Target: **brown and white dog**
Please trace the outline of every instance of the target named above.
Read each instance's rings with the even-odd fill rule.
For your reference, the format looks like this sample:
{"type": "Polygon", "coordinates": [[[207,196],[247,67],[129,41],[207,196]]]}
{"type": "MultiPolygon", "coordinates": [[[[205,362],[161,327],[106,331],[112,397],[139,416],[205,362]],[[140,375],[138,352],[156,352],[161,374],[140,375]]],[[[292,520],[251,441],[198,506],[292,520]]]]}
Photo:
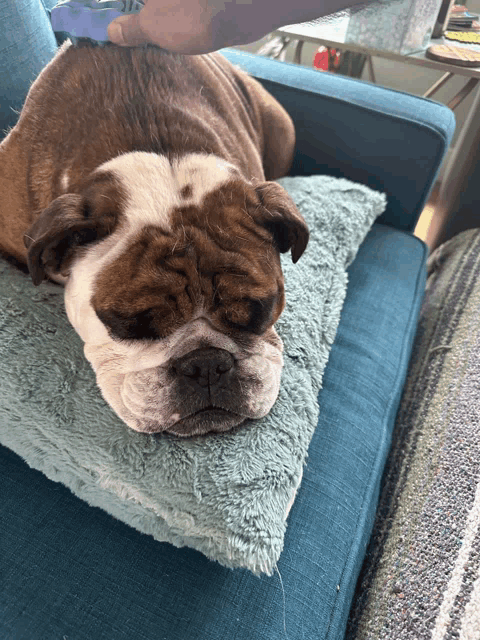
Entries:
{"type": "Polygon", "coordinates": [[[228,430],[248,419],[264,417],[275,402],[279,388],[283,346],[273,326],[286,304],[279,252],[291,251],[295,263],[308,244],[308,227],[285,190],[272,181],[288,172],[293,157],[294,127],[288,115],[258,82],[234,67],[220,54],[184,57],[150,46],[136,48],[71,46],[68,40],[32,85],[17,123],[0,145],[0,251],[28,265],[35,286],[47,276],[64,285],[67,317],[85,344],[85,354],[95,370],[100,390],[115,412],[134,430],[150,433],[164,431],[183,436],[228,430]]]}

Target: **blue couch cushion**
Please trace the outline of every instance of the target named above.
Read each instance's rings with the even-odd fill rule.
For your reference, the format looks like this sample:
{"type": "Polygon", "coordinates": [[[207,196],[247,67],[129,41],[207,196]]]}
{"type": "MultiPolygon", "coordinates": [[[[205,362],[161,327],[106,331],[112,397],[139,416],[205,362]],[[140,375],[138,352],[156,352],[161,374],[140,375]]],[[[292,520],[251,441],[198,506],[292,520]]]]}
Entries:
{"type": "Polygon", "coordinates": [[[228,570],[190,549],[178,549],[135,531],[98,509],[89,507],[63,487],[26,466],[15,454],[0,448],[0,480],[2,488],[0,521],[0,637],[4,638],[74,638],[78,640],[196,640],[307,638],[342,638],[353,591],[373,522],[381,476],[404,380],[425,282],[426,247],[414,237],[381,225],[374,225],[349,270],[350,281],[342,317],[320,392],[320,419],[309,450],[303,481],[289,518],[284,551],[278,563],[279,574],[258,578],[245,570],[228,570]]]}

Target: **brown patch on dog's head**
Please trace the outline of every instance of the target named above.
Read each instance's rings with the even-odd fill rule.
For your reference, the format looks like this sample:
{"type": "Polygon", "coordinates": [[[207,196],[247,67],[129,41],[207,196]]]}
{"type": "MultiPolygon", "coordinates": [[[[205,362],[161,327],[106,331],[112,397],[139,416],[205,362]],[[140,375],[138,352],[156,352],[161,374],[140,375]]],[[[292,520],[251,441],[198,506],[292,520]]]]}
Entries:
{"type": "Polygon", "coordinates": [[[192,185],[188,184],[181,188],[180,195],[181,199],[187,200],[187,199],[191,198],[193,194],[193,190],[192,185]]]}
{"type": "Polygon", "coordinates": [[[239,180],[233,180],[205,196],[201,206],[187,205],[179,207],[172,212],[170,230],[166,232],[153,226],[144,227],[125,252],[100,272],[96,279],[91,302],[98,316],[113,336],[122,339],[153,339],[166,337],[185,324],[199,311],[206,314],[221,331],[238,335],[254,334],[263,335],[276,321],[285,307],[284,285],[279,253],[291,250],[294,262],[299,259],[308,242],[308,227],[287,193],[276,183],[263,183],[254,188],[239,180]]]}
{"type": "Polygon", "coordinates": [[[125,197],[119,181],[109,172],[98,172],[89,177],[79,188],[77,193],[69,193],[59,196],[41,213],[25,235],[24,242],[28,252],[28,267],[34,284],[39,285],[46,275],[54,276],[59,275],[66,276],[74,256],[80,248],[102,239],[114,231],[118,224],[125,197]]]}

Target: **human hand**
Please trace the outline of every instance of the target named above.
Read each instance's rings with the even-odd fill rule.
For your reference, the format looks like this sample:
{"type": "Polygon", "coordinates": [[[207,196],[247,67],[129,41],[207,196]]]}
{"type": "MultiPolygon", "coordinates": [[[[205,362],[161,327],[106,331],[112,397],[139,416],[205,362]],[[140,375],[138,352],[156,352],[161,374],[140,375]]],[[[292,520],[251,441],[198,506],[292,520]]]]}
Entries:
{"type": "Polygon", "coordinates": [[[108,35],[111,41],[117,44],[125,46],[135,46],[147,43],[152,43],[173,52],[193,54],[207,53],[215,50],[212,24],[215,11],[215,7],[210,0],[146,0],[144,8],[138,13],[122,16],[113,21],[108,27],[108,35]]]}
{"type": "MultiPolygon", "coordinates": [[[[367,4],[373,0],[308,0],[229,0],[146,0],[143,9],[138,13],[121,16],[108,25],[108,36],[112,42],[124,46],[136,46],[147,43],[155,44],[172,52],[187,54],[200,54],[212,52],[225,47],[252,43],[281,26],[315,19],[360,4],[367,4]]],[[[376,0],[380,3],[394,0],[376,0]]]]}

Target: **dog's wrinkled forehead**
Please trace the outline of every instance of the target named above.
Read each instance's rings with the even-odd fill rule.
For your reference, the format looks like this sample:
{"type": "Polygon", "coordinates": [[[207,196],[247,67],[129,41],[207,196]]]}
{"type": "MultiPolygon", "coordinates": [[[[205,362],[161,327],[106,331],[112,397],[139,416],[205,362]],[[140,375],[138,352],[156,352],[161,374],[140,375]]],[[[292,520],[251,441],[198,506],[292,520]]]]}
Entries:
{"type": "Polygon", "coordinates": [[[244,331],[260,334],[276,321],[284,306],[283,280],[278,253],[273,246],[271,233],[255,220],[255,212],[262,204],[255,189],[240,178],[237,169],[213,156],[190,155],[171,163],[153,154],[133,153],[105,164],[101,169],[113,172],[120,181],[126,194],[124,221],[127,233],[114,257],[100,267],[93,281],[91,303],[97,315],[113,337],[124,339],[153,339],[166,337],[189,321],[200,312],[205,313],[221,330],[244,331]]]}

